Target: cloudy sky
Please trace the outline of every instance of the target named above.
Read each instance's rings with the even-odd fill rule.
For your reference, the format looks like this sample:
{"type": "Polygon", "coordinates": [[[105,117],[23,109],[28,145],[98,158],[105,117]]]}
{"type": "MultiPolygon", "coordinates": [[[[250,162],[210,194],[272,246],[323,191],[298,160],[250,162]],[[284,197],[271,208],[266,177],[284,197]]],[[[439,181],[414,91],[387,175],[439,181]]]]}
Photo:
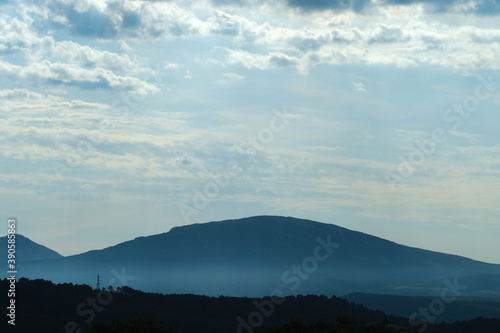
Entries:
{"type": "Polygon", "coordinates": [[[65,255],[113,245],[140,236],[165,232],[178,225],[266,214],[307,218],[377,235],[404,244],[500,263],[500,133],[500,22],[500,0],[202,0],[192,1],[48,0],[44,1],[0,0],[0,216],[5,222],[11,215],[19,219],[18,232],[65,255]]]}

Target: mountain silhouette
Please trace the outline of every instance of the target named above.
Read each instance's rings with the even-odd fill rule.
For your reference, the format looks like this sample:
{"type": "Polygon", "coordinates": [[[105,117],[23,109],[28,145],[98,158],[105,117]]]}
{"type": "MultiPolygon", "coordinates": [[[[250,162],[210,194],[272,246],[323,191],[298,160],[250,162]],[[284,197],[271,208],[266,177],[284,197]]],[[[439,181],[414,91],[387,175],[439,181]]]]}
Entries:
{"type": "MultiPolygon", "coordinates": [[[[62,258],[63,256],[56,252],[44,246],[39,244],[20,234],[15,234],[15,258],[16,262],[25,262],[41,260],[62,258]]],[[[8,236],[3,236],[5,237],[0,237],[0,248],[7,250],[8,240],[8,236]]]]}
{"type": "Polygon", "coordinates": [[[96,250],[77,255],[40,262],[33,262],[25,266],[24,276],[30,278],[42,278],[57,282],[71,282],[95,285],[96,277],[100,273],[102,286],[111,285],[115,287],[125,284],[141,290],[166,293],[191,293],[209,295],[262,296],[274,293],[283,295],[308,294],[342,295],[354,292],[407,295],[438,295],[449,284],[459,284],[465,278],[468,284],[459,290],[462,295],[479,293],[483,296],[500,297],[500,289],[497,282],[500,275],[500,266],[476,261],[463,257],[408,247],[383,239],[330,224],[289,217],[267,216],[256,216],[247,218],[175,227],[166,233],[139,238],[100,250],[96,250]]]}

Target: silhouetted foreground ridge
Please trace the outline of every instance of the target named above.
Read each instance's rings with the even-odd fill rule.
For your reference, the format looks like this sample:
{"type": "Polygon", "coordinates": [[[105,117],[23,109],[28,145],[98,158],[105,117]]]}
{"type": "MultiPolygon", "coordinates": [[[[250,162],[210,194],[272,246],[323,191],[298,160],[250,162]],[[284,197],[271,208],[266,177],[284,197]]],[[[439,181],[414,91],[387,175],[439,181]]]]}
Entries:
{"type": "MultiPolygon", "coordinates": [[[[56,285],[49,281],[20,279],[17,285],[17,316],[15,332],[70,332],[74,333],[99,332],[145,332],[152,333],[156,332],[211,333],[235,332],[246,333],[247,329],[239,324],[238,318],[246,318],[257,309],[255,304],[263,304],[271,298],[223,297],[211,297],[188,294],[181,295],[177,294],[169,295],[146,293],[125,287],[111,293],[111,297],[102,297],[104,293],[85,285],[61,284],[56,285]]],[[[253,331],[263,333],[274,332],[398,332],[394,327],[410,328],[407,318],[389,316],[379,311],[374,311],[339,298],[313,295],[299,296],[286,297],[281,305],[274,307],[264,319],[261,327],[253,331]]],[[[500,320],[479,318],[471,321],[428,327],[427,332],[485,332],[500,333],[500,320]]],[[[0,282],[2,290],[6,290],[8,282],[5,278],[0,282]]]]}

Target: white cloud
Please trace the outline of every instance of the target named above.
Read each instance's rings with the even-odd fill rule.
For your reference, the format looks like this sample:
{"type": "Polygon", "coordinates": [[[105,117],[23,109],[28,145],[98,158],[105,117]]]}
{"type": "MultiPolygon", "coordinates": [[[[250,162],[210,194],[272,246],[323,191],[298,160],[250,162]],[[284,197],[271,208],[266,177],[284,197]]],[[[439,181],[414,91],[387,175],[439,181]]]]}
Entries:
{"type": "Polygon", "coordinates": [[[457,147],[457,149],[460,153],[472,156],[477,155],[475,156],[482,155],[486,157],[491,156],[496,162],[500,163],[500,156],[498,155],[500,152],[500,145],[492,146],[484,146],[474,145],[476,146],[464,147],[457,147]]]}
{"type": "Polygon", "coordinates": [[[353,82],[352,89],[354,91],[363,92],[367,92],[366,88],[362,82],[355,82],[354,84],[353,82]]]}
{"type": "Polygon", "coordinates": [[[298,148],[304,150],[321,151],[337,151],[345,149],[344,147],[338,147],[318,146],[303,146],[298,148]]]}
{"type": "Polygon", "coordinates": [[[470,141],[468,142],[470,143],[477,142],[481,136],[481,135],[478,134],[466,133],[463,132],[450,130],[449,133],[455,137],[464,138],[470,141]]]}
{"type": "Polygon", "coordinates": [[[25,67],[11,64],[0,60],[0,73],[5,76],[13,80],[22,80],[26,82],[42,84],[69,85],[80,87],[86,89],[115,89],[119,91],[131,91],[142,95],[151,93],[159,90],[155,85],[148,83],[136,78],[128,76],[118,76],[111,71],[103,68],[86,69],[76,65],[61,63],[53,63],[47,60],[44,60],[38,63],[33,63],[25,67]]]}
{"type": "Polygon", "coordinates": [[[74,33],[84,35],[92,35],[102,38],[113,38],[116,36],[120,36],[132,38],[153,38],[188,35],[199,32],[204,29],[204,23],[189,11],[182,8],[173,2],[161,1],[147,1],[143,2],[135,1],[118,1],[108,0],[90,4],[86,2],[85,6],[72,7],[72,5],[66,5],[64,9],[65,13],[69,20],[70,28],[74,33]],[[99,23],[103,29],[99,30],[91,26],[99,23]]]}
{"type": "MultiPolygon", "coordinates": [[[[375,8],[358,20],[339,20],[332,29],[332,18],[329,12],[316,12],[304,30],[304,21],[310,16],[291,16],[286,24],[247,18],[249,7],[230,7],[231,13],[209,8],[204,11],[199,8],[192,9],[187,3],[175,4],[171,2],[117,2],[109,0],[97,3],[84,2],[74,8],[62,1],[59,16],[65,15],[71,30],[78,34],[110,39],[136,38],[151,39],[166,37],[180,38],[191,35],[223,35],[227,37],[231,51],[227,60],[234,64],[235,58],[247,68],[266,69],[274,67],[293,66],[303,73],[307,73],[309,67],[321,63],[334,64],[364,63],[369,65],[388,64],[404,67],[426,64],[462,69],[483,67],[500,68],[500,58],[495,56],[500,50],[498,29],[483,28],[480,19],[470,21],[471,25],[457,27],[453,20],[448,23],[433,23],[431,15],[422,6],[387,7],[375,8]],[[384,23],[368,23],[371,14],[375,17],[382,13],[392,13],[384,23]],[[258,52],[250,48],[251,44],[261,46],[258,52]],[[91,20],[104,20],[101,25],[91,20]],[[98,25],[102,30],[95,30],[98,25]]],[[[103,61],[108,65],[125,66],[132,61],[125,56],[96,51],[68,42],[60,42],[53,45],[55,54],[63,53],[75,60],[89,63],[103,61]]],[[[17,25],[24,31],[13,38],[7,37],[8,43],[0,39],[0,48],[29,48],[33,34],[19,21],[13,20],[5,29],[14,31],[17,25]]],[[[338,17],[356,15],[342,13],[338,17]]]]}
{"type": "Polygon", "coordinates": [[[135,70],[139,67],[141,67],[137,62],[132,60],[128,55],[121,55],[107,51],[100,51],[87,46],[70,41],[53,42],[51,39],[51,43],[46,43],[40,51],[32,54],[32,58],[38,57],[38,60],[43,59],[48,59],[80,66],[84,68],[104,68],[112,70],[127,70],[131,71],[135,70]]]}
{"type": "Polygon", "coordinates": [[[227,61],[231,64],[239,64],[249,69],[257,69],[264,70],[274,68],[294,67],[299,65],[299,59],[287,55],[283,53],[272,52],[268,54],[264,55],[258,54],[253,54],[243,50],[228,50],[228,56],[227,61]]]}
{"type": "Polygon", "coordinates": [[[223,73],[223,76],[231,80],[242,80],[246,78],[242,75],[241,75],[234,73],[223,73]]]}
{"type": "MultiPolygon", "coordinates": [[[[457,69],[478,68],[500,68],[500,59],[493,54],[500,53],[500,46],[495,42],[500,38],[498,29],[485,28],[478,22],[477,26],[458,27],[453,24],[442,24],[429,23],[424,9],[410,6],[405,9],[403,14],[399,13],[387,23],[366,24],[360,19],[361,25],[351,21],[344,21],[332,29],[328,20],[317,19],[305,29],[295,25],[292,19],[286,27],[272,25],[266,22],[258,24],[254,23],[249,29],[254,32],[256,45],[261,46],[264,52],[253,54],[253,62],[244,59],[242,52],[251,53],[244,49],[233,50],[248,68],[270,68],[265,65],[267,55],[275,52],[294,60],[293,64],[302,72],[307,72],[307,68],[321,63],[336,64],[364,63],[368,65],[393,64],[399,67],[409,67],[425,65],[436,65],[457,69]]],[[[235,55],[230,55],[229,60],[233,60],[235,55]]],[[[322,12],[314,15],[321,16],[322,12]]]]}
{"type": "Polygon", "coordinates": [[[15,81],[24,81],[28,84],[38,83],[61,84],[77,86],[87,89],[97,88],[135,91],[139,93],[153,92],[158,90],[153,84],[145,82],[133,76],[142,75],[150,71],[128,55],[122,55],[108,51],[97,50],[89,46],[66,40],[56,42],[52,36],[39,37],[25,22],[21,22],[16,18],[11,18],[0,17],[0,28],[4,28],[4,32],[0,38],[0,50],[7,54],[16,54],[17,58],[16,64],[0,60],[0,68],[1,74],[15,81]],[[120,71],[130,75],[119,75],[120,71]]]}

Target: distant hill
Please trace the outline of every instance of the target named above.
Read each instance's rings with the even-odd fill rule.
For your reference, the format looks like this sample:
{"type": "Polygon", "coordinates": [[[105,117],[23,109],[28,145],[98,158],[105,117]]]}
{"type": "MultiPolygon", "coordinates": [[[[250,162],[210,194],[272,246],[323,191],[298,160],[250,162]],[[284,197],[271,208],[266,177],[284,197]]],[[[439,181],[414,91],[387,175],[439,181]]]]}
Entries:
{"type": "Polygon", "coordinates": [[[168,293],[191,293],[208,295],[263,296],[274,292],[286,295],[302,293],[307,294],[343,295],[354,292],[408,295],[439,295],[445,286],[445,278],[450,281],[466,279],[467,285],[459,294],[493,297],[500,295],[500,286],[496,282],[500,276],[500,265],[489,264],[454,255],[439,253],[405,246],[373,236],[334,225],[289,217],[259,216],[247,218],[176,227],[165,233],[136,239],[103,249],[40,263],[33,262],[25,267],[24,276],[31,278],[43,278],[58,282],[74,282],[95,285],[97,273],[101,275],[103,284],[118,285],[124,281],[117,276],[124,271],[135,278],[126,281],[131,287],[148,291],[168,293]],[[486,286],[483,281],[491,281],[486,286]]]}
{"type": "MultiPolygon", "coordinates": [[[[20,234],[16,234],[15,240],[16,250],[16,262],[22,263],[23,262],[52,259],[58,259],[64,257],[56,252],[44,246],[34,242],[28,238],[20,234]]],[[[5,250],[5,254],[7,250],[7,243],[9,237],[5,236],[0,238],[0,248],[5,250]]]]}
{"type": "MultiPolygon", "coordinates": [[[[403,317],[408,317],[419,309],[429,307],[429,304],[434,301],[437,297],[422,296],[378,295],[374,294],[355,293],[341,297],[348,301],[363,305],[370,309],[383,311],[384,313],[403,317]]],[[[471,320],[480,316],[488,318],[500,318],[500,298],[459,297],[455,300],[446,305],[446,309],[439,316],[438,322],[444,321],[447,322],[454,322],[460,320],[471,320]]]]}

